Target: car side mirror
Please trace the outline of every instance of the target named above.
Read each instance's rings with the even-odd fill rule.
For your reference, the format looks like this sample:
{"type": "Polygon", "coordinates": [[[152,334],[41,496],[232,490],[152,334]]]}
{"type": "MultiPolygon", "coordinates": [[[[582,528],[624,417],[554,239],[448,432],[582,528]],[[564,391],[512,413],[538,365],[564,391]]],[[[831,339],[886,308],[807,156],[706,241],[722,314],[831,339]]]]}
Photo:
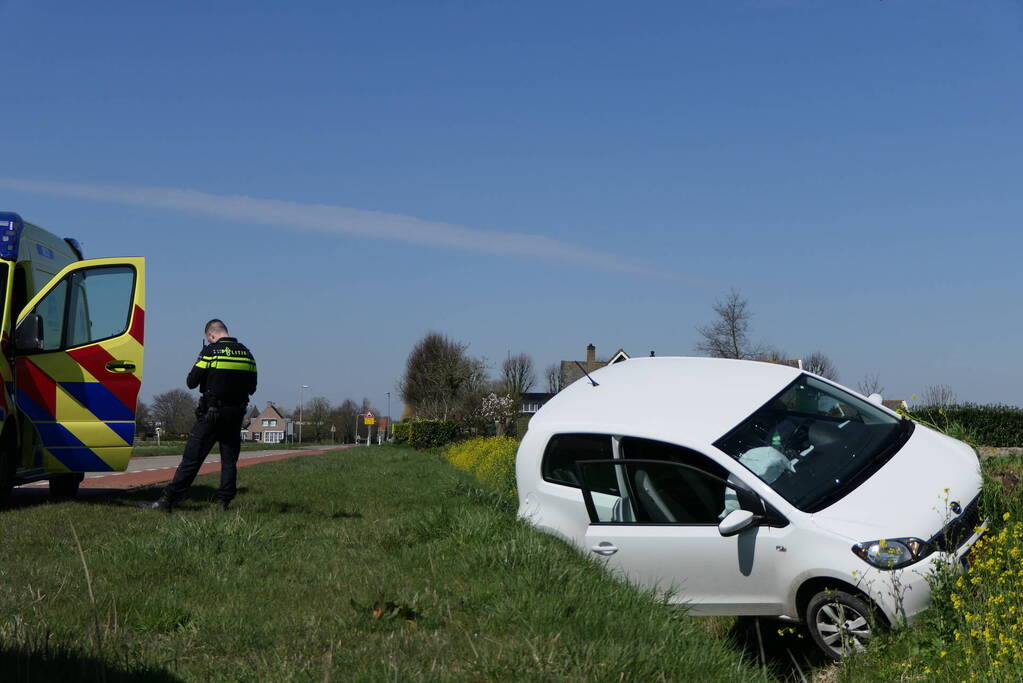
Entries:
{"type": "Polygon", "coordinates": [[[31,313],[24,319],[18,325],[15,332],[15,348],[19,351],[34,351],[43,349],[43,321],[41,316],[37,313],[31,313]]]}
{"type": "Polygon", "coordinates": [[[881,394],[875,392],[868,396],[867,399],[870,402],[878,406],[883,405],[883,398],[881,394]]]}
{"type": "Polygon", "coordinates": [[[720,534],[724,537],[728,537],[733,536],[755,525],[760,519],[757,515],[747,510],[738,509],[731,512],[719,523],[718,528],[720,534]]]}

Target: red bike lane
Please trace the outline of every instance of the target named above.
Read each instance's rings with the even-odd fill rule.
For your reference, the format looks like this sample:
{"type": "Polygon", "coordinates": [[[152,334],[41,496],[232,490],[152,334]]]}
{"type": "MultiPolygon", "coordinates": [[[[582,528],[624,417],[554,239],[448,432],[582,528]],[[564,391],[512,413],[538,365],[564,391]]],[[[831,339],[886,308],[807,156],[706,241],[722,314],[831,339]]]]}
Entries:
{"type": "MultiPolygon", "coordinates": [[[[177,468],[177,463],[154,468],[136,471],[114,472],[99,474],[91,473],[81,483],[79,489],[79,497],[90,497],[113,494],[135,488],[150,486],[167,482],[171,480],[177,468]]],[[[311,454],[324,453],[354,447],[349,445],[324,450],[313,449],[268,455],[248,455],[243,452],[236,465],[240,468],[288,459],[311,454]]],[[[47,493],[48,483],[44,481],[15,488],[15,496],[47,493]]],[[[203,463],[199,471],[200,475],[220,472],[220,462],[203,463]]],[[[132,461],[137,462],[144,458],[139,458],[132,461]]]]}

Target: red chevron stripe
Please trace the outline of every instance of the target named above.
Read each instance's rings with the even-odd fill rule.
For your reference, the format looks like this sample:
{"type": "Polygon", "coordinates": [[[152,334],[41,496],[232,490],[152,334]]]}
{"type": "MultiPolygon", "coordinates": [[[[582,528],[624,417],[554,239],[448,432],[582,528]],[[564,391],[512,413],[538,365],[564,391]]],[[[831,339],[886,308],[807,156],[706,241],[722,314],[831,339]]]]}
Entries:
{"type": "Polygon", "coordinates": [[[132,321],[129,333],[139,344],[144,344],[145,313],[143,309],[137,305],[136,305],[133,312],[132,321]]]}
{"type": "Polygon", "coordinates": [[[42,408],[48,411],[51,416],[56,416],[56,382],[37,366],[25,357],[16,359],[16,384],[19,390],[23,391],[42,408]]]}
{"type": "Polygon", "coordinates": [[[106,369],[106,364],[116,358],[100,345],[96,344],[68,351],[67,354],[98,380],[128,408],[134,410],[137,398],[142,382],[135,375],[128,373],[115,373],[106,369]]]}

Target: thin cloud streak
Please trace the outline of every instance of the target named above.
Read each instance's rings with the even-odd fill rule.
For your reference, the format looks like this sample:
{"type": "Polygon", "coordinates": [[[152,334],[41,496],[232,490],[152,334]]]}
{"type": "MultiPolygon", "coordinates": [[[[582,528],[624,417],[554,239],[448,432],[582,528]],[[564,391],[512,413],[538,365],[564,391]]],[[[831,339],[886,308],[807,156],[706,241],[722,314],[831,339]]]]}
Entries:
{"type": "Polygon", "coordinates": [[[486,230],[420,219],[410,216],[327,205],[229,195],[218,195],[185,189],[152,187],[85,184],[0,177],[0,188],[27,193],[124,205],[176,211],[240,222],[268,225],[278,228],[392,241],[551,262],[582,268],[621,273],[662,280],[682,281],[691,279],[678,273],[656,269],[634,261],[542,236],[523,233],[486,230]]]}

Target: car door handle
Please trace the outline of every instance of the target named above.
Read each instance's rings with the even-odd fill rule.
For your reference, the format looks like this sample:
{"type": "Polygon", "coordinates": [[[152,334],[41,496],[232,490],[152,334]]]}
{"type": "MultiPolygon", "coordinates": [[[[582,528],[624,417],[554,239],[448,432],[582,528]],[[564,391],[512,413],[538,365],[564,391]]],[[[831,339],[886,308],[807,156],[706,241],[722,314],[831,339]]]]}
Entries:
{"type": "Polygon", "coordinates": [[[596,553],[605,556],[609,556],[618,552],[618,548],[609,542],[602,542],[596,545],[591,546],[591,550],[596,553]]]}
{"type": "Polygon", "coordinates": [[[136,364],[130,361],[118,360],[113,360],[106,363],[105,368],[111,372],[133,372],[136,368],[136,364]]]}

